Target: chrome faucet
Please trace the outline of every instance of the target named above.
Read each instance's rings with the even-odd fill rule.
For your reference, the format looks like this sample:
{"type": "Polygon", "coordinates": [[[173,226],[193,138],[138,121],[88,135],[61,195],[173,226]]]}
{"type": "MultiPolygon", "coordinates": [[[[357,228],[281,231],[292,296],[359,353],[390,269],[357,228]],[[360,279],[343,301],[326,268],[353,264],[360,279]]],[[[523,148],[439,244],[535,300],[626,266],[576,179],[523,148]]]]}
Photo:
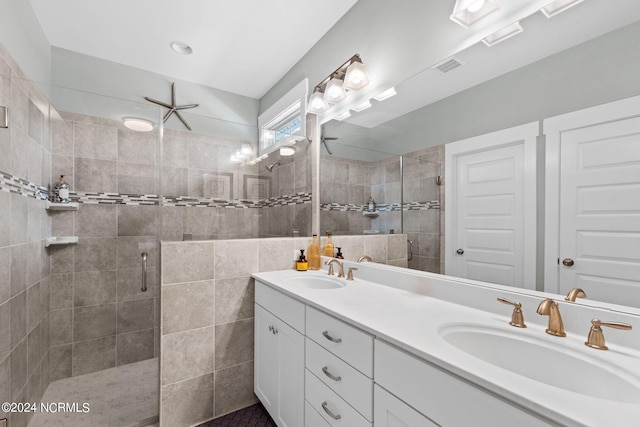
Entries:
{"type": "Polygon", "coordinates": [[[333,266],[334,263],[337,263],[339,268],[338,273],[338,277],[341,278],[345,277],[343,263],[342,263],[337,259],[332,259],[330,260],[325,262],[325,265],[328,265],[329,267],[328,275],[334,275],[334,271],[333,266]]]}
{"type": "Polygon", "coordinates": [[[366,255],[362,256],[356,261],[359,263],[360,263],[364,261],[372,262],[372,258],[366,255]]]}
{"type": "Polygon", "coordinates": [[[566,333],[565,333],[562,320],[559,309],[559,305],[551,299],[547,298],[540,303],[537,309],[537,313],[543,315],[548,315],[549,319],[548,328],[544,331],[551,335],[561,337],[566,337],[566,333]]]}

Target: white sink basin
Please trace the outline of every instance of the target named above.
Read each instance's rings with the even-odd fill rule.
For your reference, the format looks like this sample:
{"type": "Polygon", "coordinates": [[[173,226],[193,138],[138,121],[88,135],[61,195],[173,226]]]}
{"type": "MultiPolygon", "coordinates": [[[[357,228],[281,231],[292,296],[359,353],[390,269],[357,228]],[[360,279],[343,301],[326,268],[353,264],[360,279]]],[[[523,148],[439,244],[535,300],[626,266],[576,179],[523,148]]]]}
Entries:
{"type": "Polygon", "coordinates": [[[551,340],[565,339],[548,336],[548,340],[532,337],[523,330],[506,331],[498,328],[477,324],[451,324],[443,326],[440,330],[440,334],[445,341],[462,351],[497,367],[542,383],[569,391],[589,396],[613,401],[638,404],[640,400],[640,379],[625,370],[612,365],[604,358],[600,358],[588,352],[598,351],[584,347],[584,352],[558,345],[551,340]]]}
{"type": "Polygon", "coordinates": [[[296,276],[287,278],[285,281],[286,284],[291,284],[298,287],[304,287],[312,289],[328,290],[333,289],[338,289],[343,287],[346,285],[345,281],[326,275],[320,275],[301,272],[296,276]]]}

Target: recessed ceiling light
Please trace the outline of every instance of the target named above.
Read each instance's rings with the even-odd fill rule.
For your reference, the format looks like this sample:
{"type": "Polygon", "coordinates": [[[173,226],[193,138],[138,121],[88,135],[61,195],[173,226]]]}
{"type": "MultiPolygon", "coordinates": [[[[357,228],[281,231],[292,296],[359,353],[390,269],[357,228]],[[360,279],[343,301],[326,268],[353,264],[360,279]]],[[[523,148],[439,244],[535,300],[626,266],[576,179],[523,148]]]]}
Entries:
{"type": "Polygon", "coordinates": [[[456,0],[453,13],[450,17],[451,20],[466,28],[468,28],[481,19],[501,8],[496,0],[456,0]]]}
{"type": "Polygon", "coordinates": [[[382,101],[387,99],[397,94],[394,87],[391,87],[373,98],[378,101],[382,101]]]}
{"type": "Polygon", "coordinates": [[[556,0],[551,3],[545,6],[541,9],[542,13],[548,18],[550,18],[580,3],[585,0],[556,0]]]}
{"type": "Polygon", "coordinates": [[[193,51],[193,50],[190,46],[183,42],[179,41],[172,41],[170,44],[170,48],[177,53],[185,55],[190,55],[193,51]]]}
{"type": "Polygon", "coordinates": [[[124,117],[123,120],[124,126],[132,130],[140,132],[148,132],[153,130],[154,124],[152,121],[146,119],[131,117],[124,117]]]}
{"type": "Polygon", "coordinates": [[[353,110],[357,112],[360,112],[365,110],[371,107],[372,105],[370,101],[371,100],[367,100],[362,103],[356,106],[352,107],[353,110]]]}
{"type": "Polygon", "coordinates": [[[498,31],[483,39],[482,40],[484,44],[490,47],[507,39],[517,34],[522,33],[523,29],[519,22],[516,22],[498,31]]]}

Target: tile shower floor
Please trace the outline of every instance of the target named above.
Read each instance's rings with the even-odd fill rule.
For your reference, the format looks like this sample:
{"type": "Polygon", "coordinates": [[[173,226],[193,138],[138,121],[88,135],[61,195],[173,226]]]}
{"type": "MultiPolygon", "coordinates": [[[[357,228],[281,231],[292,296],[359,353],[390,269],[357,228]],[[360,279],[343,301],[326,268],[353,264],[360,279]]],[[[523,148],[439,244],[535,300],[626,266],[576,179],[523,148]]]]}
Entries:
{"type": "Polygon", "coordinates": [[[271,418],[264,407],[259,403],[249,407],[239,410],[203,424],[202,424],[197,427],[276,427],[276,425],[271,418]]]}
{"type": "Polygon", "coordinates": [[[78,402],[81,408],[84,402],[90,403],[89,413],[36,413],[29,423],[29,427],[52,426],[77,427],[97,426],[132,427],[145,426],[157,422],[158,410],[158,358],[143,361],[108,369],[93,373],[60,380],[50,383],[42,398],[43,402],[60,402],[69,403],[78,402]]]}

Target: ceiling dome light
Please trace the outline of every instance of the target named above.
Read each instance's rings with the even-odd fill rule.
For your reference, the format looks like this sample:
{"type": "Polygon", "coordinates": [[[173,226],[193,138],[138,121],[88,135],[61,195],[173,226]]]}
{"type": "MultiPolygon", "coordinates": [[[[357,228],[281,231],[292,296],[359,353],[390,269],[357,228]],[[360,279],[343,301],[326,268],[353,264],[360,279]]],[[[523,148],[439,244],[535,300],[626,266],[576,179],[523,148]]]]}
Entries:
{"type": "Polygon", "coordinates": [[[356,55],[354,61],[347,67],[343,87],[352,90],[358,90],[369,84],[369,78],[367,70],[365,66],[361,61],[359,56],[356,55]]]}
{"type": "Polygon", "coordinates": [[[192,53],[194,51],[193,50],[190,46],[183,42],[179,41],[172,41],[170,44],[170,48],[177,53],[184,55],[188,55],[192,53]]]}
{"type": "Polygon", "coordinates": [[[132,130],[140,132],[148,132],[154,129],[154,123],[151,121],[146,119],[131,117],[124,117],[123,122],[124,126],[132,130]]]}
{"type": "Polygon", "coordinates": [[[339,78],[337,72],[327,84],[325,88],[324,95],[324,99],[327,103],[331,104],[335,104],[344,100],[347,96],[346,90],[343,86],[343,80],[339,78]]]}
{"type": "Polygon", "coordinates": [[[309,112],[316,114],[324,113],[326,111],[331,107],[324,99],[323,94],[319,87],[316,87],[314,92],[311,96],[308,103],[307,110],[309,112]]]}
{"type": "Polygon", "coordinates": [[[291,146],[285,146],[280,148],[279,153],[282,156],[290,156],[294,155],[296,151],[295,147],[291,146]]]}
{"type": "Polygon", "coordinates": [[[476,22],[494,12],[500,8],[497,0],[456,0],[456,2],[453,13],[450,17],[451,20],[466,28],[468,28],[476,22]]]}

